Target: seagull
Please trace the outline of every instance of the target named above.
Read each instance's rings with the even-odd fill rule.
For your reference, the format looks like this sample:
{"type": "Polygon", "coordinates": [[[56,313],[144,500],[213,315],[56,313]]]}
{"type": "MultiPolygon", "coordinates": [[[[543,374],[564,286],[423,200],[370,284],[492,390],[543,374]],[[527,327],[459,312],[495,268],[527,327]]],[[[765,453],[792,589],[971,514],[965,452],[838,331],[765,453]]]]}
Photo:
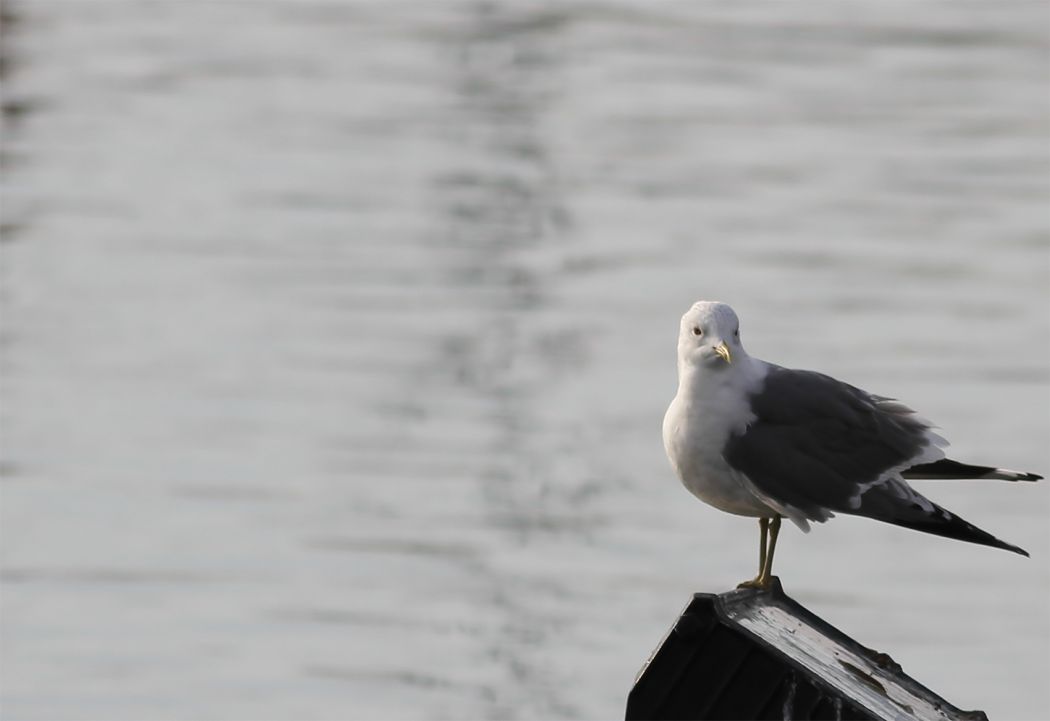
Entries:
{"type": "Polygon", "coordinates": [[[663,440],[670,463],[685,487],[701,500],[722,511],[760,520],[759,573],[738,587],[768,589],[773,585],[772,564],[782,518],[787,518],[806,533],[811,522],[824,522],[838,513],[861,516],[936,535],[1011,551],[1028,557],[1028,553],[989,534],[927,499],[908,484],[907,479],[996,479],[1008,481],[1035,481],[1043,478],[1036,474],[961,463],[945,457],[946,440],[932,430],[932,425],[900,401],[868,392],[818,372],[789,369],[749,356],[741,343],[738,317],[728,304],[699,300],[682,316],[678,341],[678,388],[663,421],[663,440]]]}

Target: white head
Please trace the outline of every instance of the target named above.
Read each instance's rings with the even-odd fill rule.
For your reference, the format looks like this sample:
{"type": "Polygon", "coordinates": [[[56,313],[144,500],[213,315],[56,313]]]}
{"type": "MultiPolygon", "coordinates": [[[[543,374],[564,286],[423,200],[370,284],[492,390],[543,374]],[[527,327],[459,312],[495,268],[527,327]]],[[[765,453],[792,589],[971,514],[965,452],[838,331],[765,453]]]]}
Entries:
{"type": "Polygon", "coordinates": [[[743,361],[748,357],[741,344],[739,330],[739,320],[731,307],[721,302],[698,301],[682,316],[678,344],[678,360],[680,372],[689,366],[717,371],[726,369],[743,361]]]}

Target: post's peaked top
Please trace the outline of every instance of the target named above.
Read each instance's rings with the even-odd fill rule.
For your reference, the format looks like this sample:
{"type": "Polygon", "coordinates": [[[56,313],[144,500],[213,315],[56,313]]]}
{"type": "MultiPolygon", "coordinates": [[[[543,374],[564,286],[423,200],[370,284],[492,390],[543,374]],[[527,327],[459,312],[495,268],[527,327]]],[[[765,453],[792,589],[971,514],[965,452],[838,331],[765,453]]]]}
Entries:
{"type": "Polygon", "coordinates": [[[856,719],[946,721],[988,721],[983,711],[962,711],[907,675],[888,655],[866,648],[789,598],[776,579],[770,591],[736,590],[718,595],[697,593],[642,670],[628,699],[627,718],[723,718],[856,719]]]}

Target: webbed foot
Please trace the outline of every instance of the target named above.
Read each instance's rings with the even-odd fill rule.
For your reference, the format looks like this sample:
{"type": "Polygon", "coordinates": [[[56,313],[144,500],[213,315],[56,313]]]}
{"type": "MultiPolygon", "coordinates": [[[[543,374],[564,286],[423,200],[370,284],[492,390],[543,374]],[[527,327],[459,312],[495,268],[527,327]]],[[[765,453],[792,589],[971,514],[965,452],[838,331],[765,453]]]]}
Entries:
{"type": "Polygon", "coordinates": [[[775,576],[763,576],[761,574],[755,578],[741,583],[737,585],[737,589],[752,589],[766,591],[770,590],[779,579],[775,576]]]}

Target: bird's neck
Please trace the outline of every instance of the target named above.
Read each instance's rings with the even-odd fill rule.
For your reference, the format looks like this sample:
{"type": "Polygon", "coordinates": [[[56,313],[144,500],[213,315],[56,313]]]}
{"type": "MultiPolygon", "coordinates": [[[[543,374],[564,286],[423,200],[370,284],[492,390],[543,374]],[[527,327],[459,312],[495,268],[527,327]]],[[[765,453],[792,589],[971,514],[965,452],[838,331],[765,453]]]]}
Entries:
{"type": "Polygon", "coordinates": [[[765,373],[762,363],[757,361],[742,353],[733,359],[732,365],[727,367],[709,367],[679,358],[678,367],[679,384],[678,395],[687,400],[694,400],[726,388],[736,388],[748,391],[759,384],[765,373]]]}

